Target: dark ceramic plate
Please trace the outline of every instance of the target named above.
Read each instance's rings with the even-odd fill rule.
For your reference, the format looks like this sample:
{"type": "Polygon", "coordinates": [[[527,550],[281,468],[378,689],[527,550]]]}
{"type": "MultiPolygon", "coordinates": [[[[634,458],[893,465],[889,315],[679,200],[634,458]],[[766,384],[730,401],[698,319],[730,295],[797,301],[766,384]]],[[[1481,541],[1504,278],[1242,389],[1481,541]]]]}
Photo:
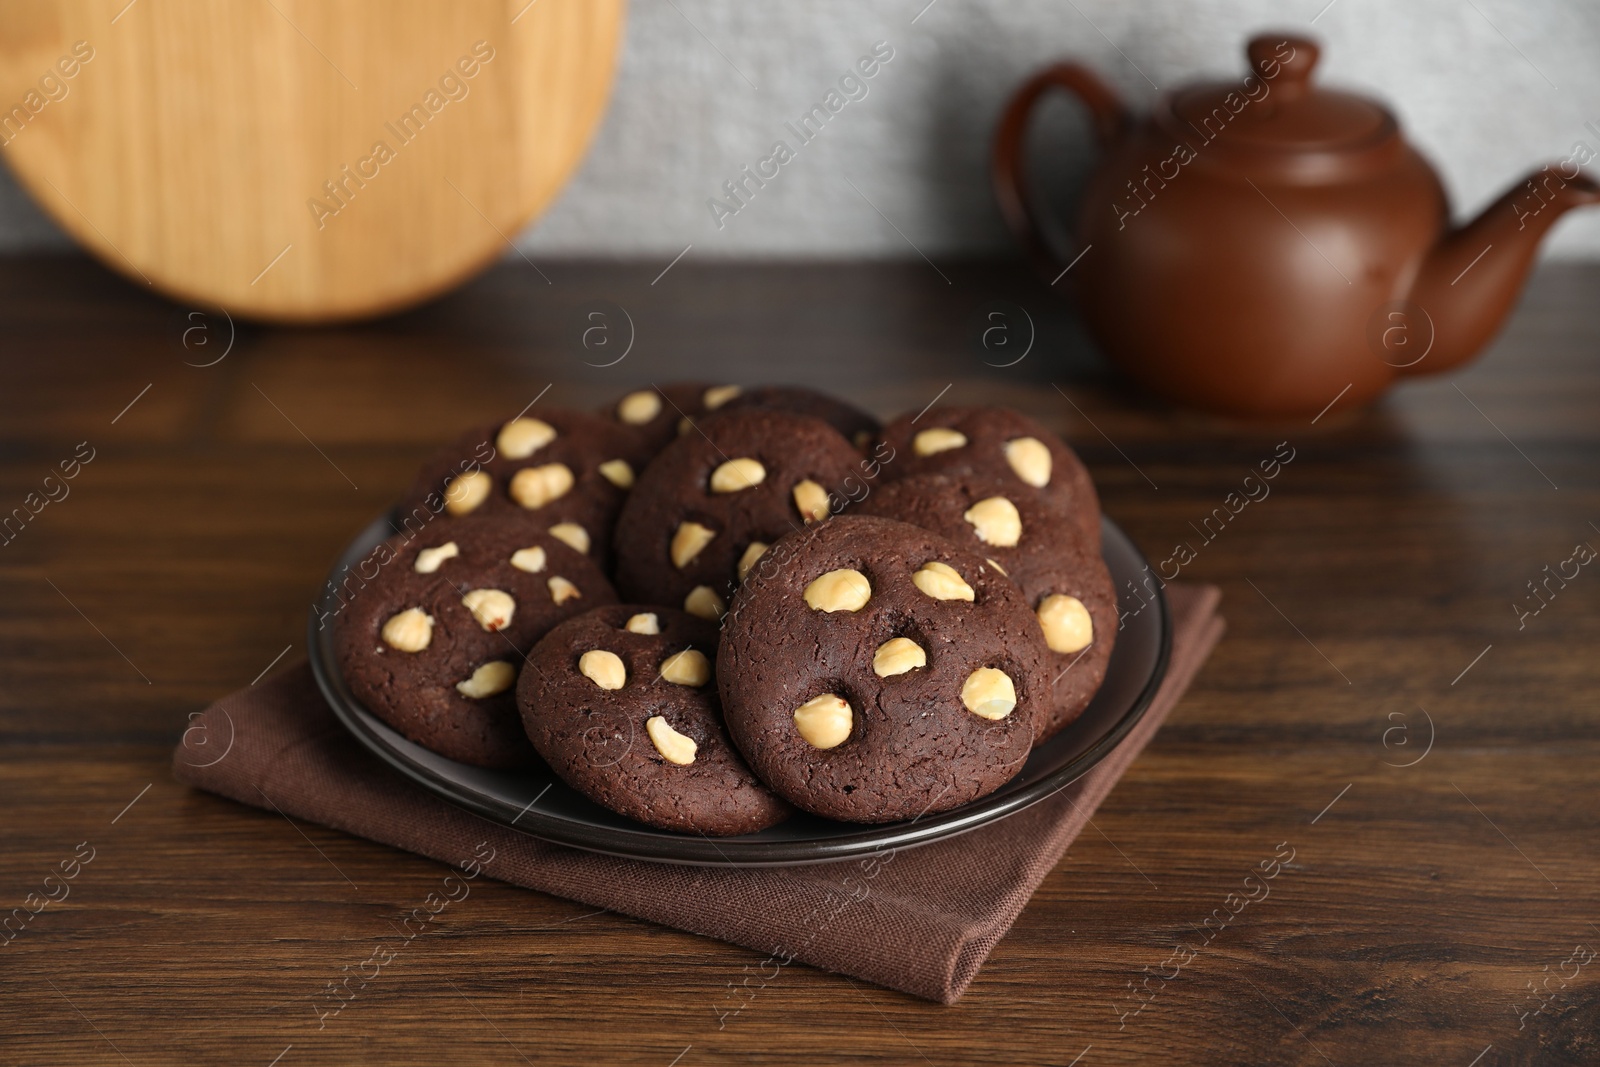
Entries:
{"type": "MultiPolygon", "coordinates": [[[[312,612],[308,643],[311,665],[323,694],[346,727],[375,754],[429,790],[470,811],[538,837],[569,846],[638,859],[685,864],[759,866],[818,863],[846,859],[887,849],[912,847],[966,832],[1014,813],[1059,791],[1091,769],[1129,732],[1148,708],[1166,671],[1170,644],[1170,621],[1166,604],[1159,593],[1140,611],[1131,603],[1101,689],[1079,720],[1033,751],[1020,773],[995,793],[950,811],[906,822],[869,826],[841,823],[803,814],[756,834],[717,838],[673,833],[632,822],[587,800],[543,767],[513,772],[487,770],[452,761],[412,743],[371,714],[352,696],[337,666],[329,628],[318,628],[318,612],[333,609],[331,592],[312,612]]],[[[1103,553],[1117,589],[1143,585],[1145,559],[1125,534],[1109,520],[1103,520],[1103,553]]],[[[347,549],[334,569],[330,588],[392,530],[386,519],[377,519],[347,549]]]]}

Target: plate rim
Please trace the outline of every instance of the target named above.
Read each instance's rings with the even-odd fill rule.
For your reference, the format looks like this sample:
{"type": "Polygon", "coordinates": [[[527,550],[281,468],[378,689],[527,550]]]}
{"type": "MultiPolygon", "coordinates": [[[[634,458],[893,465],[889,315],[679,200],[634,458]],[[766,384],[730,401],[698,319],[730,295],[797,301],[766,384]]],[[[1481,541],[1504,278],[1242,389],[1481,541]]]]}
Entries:
{"type": "MultiPolygon", "coordinates": [[[[511,830],[555,844],[638,861],[709,867],[769,867],[831,863],[927,844],[962,834],[1023,811],[1073,784],[1100,763],[1144,719],[1169,670],[1172,638],[1171,613],[1161,582],[1154,587],[1158,629],[1157,655],[1146,682],[1122,716],[1079,755],[1033,783],[1003,797],[987,796],[938,815],[919,825],[920,818],[898,823],[863,825],[859,831],[823,840],[758,841],[679,834],[639,824],[637,828],[586,826],[527,807],[515,813],[422,765],[392,747],[366,718],[378,719],[348,691],[332,650],[332,626],[318,626],[344,572],[372,547],[357,550],[379,526],[392,530],[392,511],[368,523],[338,556],[324,588],[311,606],[307,635],[308,659],[319,691],[340,723],[367,750],[436,797],[511,830]],[[664,841],[675,854],[664,854],[658,846],[664,841]]],[[[1102,532],[1114,531],[1147,570],[1150,564],[1141,549],[1115,522],[1101,514],[1102,532]]]]}

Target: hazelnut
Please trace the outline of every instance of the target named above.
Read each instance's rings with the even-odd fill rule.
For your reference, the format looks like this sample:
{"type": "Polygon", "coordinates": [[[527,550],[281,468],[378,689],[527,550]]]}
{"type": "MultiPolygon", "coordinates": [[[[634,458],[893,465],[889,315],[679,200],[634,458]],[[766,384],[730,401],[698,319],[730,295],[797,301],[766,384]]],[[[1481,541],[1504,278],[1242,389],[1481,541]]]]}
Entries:
{"type": "Polygon", "coordinates": [[[627,490],[633,486],[635,479],[634,471],[625,460],[619,458],[605,461],[599,464],[597,469],[601,475],[617,488],[627,490]]]}
{"type": "Polygon", "coordinates": [[[969,442],[966,436],[960,432],[950,428],[930,428],[916,434],[913,441],[913,449],[916,455],[923,457],[963,447],[969,442]]]}
{"type": "Polygon", "coordinates": [[[703,406],[709,411],[713,411],[719,408],[739,395],[743,391],[739,385],[724,385],[709,388],[703,393],[702,400],[703,406]]]}
{"type": "Polygon", "coordinates": [[[1022,437],[1007,441],[1003,447],[1006,459],[1011,468],[1022,481],[1031,486],[1041,488],[1049,483],[1052,471],[1052,456],[1047,446],[1035,437],[1022,437]]]}
{"type": "Polygon", "coordinates": [[[515,612],[515,602],[509,594],[497,589],[473,589],[463,596],[461,602],[473,616],[483,630],[490,632],[502,631],[510,622],[515,612]]]}
{"type": "Polygon", "coordinates": [[[954,568],[940,561],[929,561],[913,574],[912,581],[921,592],[935,599],[973,601],[975,597],[973,589],[954,568]]]}
{"type": "Polygon", "coordinates": [[[1008,573],[998,562],[991,558],[986,558],[986,562],[1003,576],[1009,577],[1008,573]]]}
{"type": "Polygon", "coordinates": [[[766,476],[765,467],[758,461],[752,458],[742,457],[729,460],[721,464],[711,473],[709,485],[712,491],[723,494],[737,492],[758,485],[764,481],[766,476]]]}
{"type": "Polygon", "coordinates": [[[696,587],[686,596],[682,608],[691,615],[711,621],[719,621],[726,610],[726,602],[709,586],[701,585],[696,587]]]}
{"type": "Polygon", "coordinates": [[[1019,512],[1010,500],[1001,496],[993,496],[977,502],[963,514],[963,518],[974,527],[975,534],[982,542],[1000,547],[1013,547],[1017,545],[1023,531],[1019,512]]]}
{"type": "Polygon", "coordinates": [[[617,406],[616,412],[619,420],[632,425],[644,425],[657,417],[662,409],[662,403],[659,395],[654,390],[640,390],[628,394],[621,399],[617,406]]]}
{"type": "Polygon", "coordinates": [[[382,627],[381,635],[385,643],[400,651],[414,653],[425,649],[430,645],[434,619],[420,608],[410,608],[389,618],[382,627]]]}
{"type": "Polygon", "coordinates": [[[681,417],[677,425],[677,432],[680,437],[686,434],[694,427],[694,422],[686,415],[681,417]]]}
{"type": "Polygon", "coordinates": [[[711,678],[711,667],[709,661],[705,655],[695,649],[686,649],[663,660],[660,666],[661,677],[670,683],[693,687],[703,687],[711,678]]]}
{"type": "Polygon", "coordinates": [[[457,683],[455,689],[464,696],[473,699],[480,699],[495,695],[511,688],[516,679],[516,669],[511,663],[504,661],[491,661],[478,667],[468,680],[457,683]]]}
{"type": "Polygon", "coordinates": [[[869,602],[872,592],[869,580],[859,571],[847,568],[828,571],[810,582],[803,593],[805,601],[813,610],[827,612],[858,611],[869,602]]]}
{"type": "Polygon", "coordinates": [[[681,570],[694,560],[700,553],[715,537],[715,531],[697,522],[687,521],[680,524],[675,532],[670,545],[670,555],[674,566],[681,570]]]}
{"type": "Polygon", "coordinates": [[[563,522],[551,526],[548,530],[549,534],[582,554],[588,554],[591,546],[591,539],[587,531],[580,524],[569,522],[563,522]]]}
{"type": "Polygon", "coordinates": [[[513,553],[510,560],[511,565],[518,570],[529,573],[537,573],[544,570],[547,562],[547,554],[543,546],[534,546],[520,549],[513,553]]]}
{"type": "Polygon", "coordinates": [[[552,463],[517,471],[510,481],[509,491],[513,499],[524,508],[537,509],[563,496],[572,489],[575,480],[571,469],[562,463],[552,463]]]}
{"type": "Polygon", "coordinates": [[[995,668],[983,667],[972,672],[963,685],[961,693],[962,702],[969,711],[985,719],[1000,720],[1009,715],[1017,705],[1014,685],[1009,676],[995,668]]]}
{"type": "Polygon", "coordinates": [[[813,698],[796,709],[793,716],[796,727],[802,738],[815,748],[825,750],[836,747],[848,738],[853,726],[853,709],[845,699],[835,694],[827,693],[813,698]]]}
{"type": "Polygon", "coordinates": [[[658,753],[669,762],[681,766],[685,766],[694,763],[697,751],[697,744],[690,738],[674,730],[661,715],[649,717],[646,722],[646,731],[658,753]]]}
{"type": "Polygon", "coordinates": [[[442,545],[423,549],[415,557],[413,569],[416,573],[429,574],[436,572],[443,562],[458,557],[460,553],[457,543],[452,540],[442,545]]]}
{"type": "Polygon", "coordinates": [[[926,666],[927,659],[925,650],[913,641],[904,637],[895,637],[878,647],[873,658],[873,670],[880,677],[889,677],[899,675],[926,666]]]}
{"type": "Polygon", "coordinates": [[[492,487],[492,480],[486,472],[479,470],[465,473],[451,480],[447,485],[444,493],[446,510],[452,515],[463,515],[471,512],[481,505],[488,497],[492,487]]]}
{"type": "Polygon", "coordinates": [[[645,635],[658,635],[660,631],[659,618],[654,612],[637,613],[629,617],[626,622],[624,628],[628,632],[645,635]]]}
{"type": "Polygon", "coordinates": [[[809,478],[796,484],[793,490],[794,503],[806,523],[821,520],[829,515],[830,509],[828,493],[821,485],[809,478]]]}
{"type": "Polygon", "coordinates": [[[1043,599],[1037,608],[1037,616],[1050,651],[1061,653],[1076,653],[1089,646],[1094,640],[1092,619],[1086,607],[1077,597],[1053,593],[1043,599]]]}
{"type": "Polygon", "coordinates": [[[546,422],[535,418],[519,417],[505,424],[500,430],[496,440],[497,450],[507,459],[524,459],[556,438],[556,430],[546,422]]]}
{"type": "Polygon", "coordinates": [[[626,669],[620,657],[610,651],[597,649],[584,652],[579,661],[579,671],[601,688],[607,690],[617,690],[622,688],[626,681],[626,669]]]}
{"type": "Polygon", "coordinates": [[[547,582],[547,587],[553,603],[559,606],[572,599],[581,598],[581,592],[574,583],[561,576],[552,576],[547,582]]]}
{"type": "Polygon", "coordinates": [[[737,574],[740,581],[744,581],[749,572],[769,547],[765,542],[753,541],[745,550],[737,564],[737,574]]]}

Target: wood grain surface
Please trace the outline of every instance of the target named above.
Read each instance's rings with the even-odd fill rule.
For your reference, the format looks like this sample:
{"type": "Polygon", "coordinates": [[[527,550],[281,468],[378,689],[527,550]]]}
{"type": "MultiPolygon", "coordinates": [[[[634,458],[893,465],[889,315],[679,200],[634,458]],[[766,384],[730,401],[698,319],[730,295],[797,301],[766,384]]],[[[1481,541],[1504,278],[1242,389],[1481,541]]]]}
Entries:
{"type": "Polygon", "coordinates": [[[0,141],[12,170],[46,211],[83,246],[137,283],[244,315],[277,320],[327,321],[392,309],[441,292],[505,252],[509,242],[553,197],[577,164],[603,111],[620,38],[623,0],[453,0],[449,4],[360,0],[209,4],[170,0],[3,0],[0,17],[0,141]]]}
{"type": "Polygon", "coordinates": [[[1594,267],[1545,268],[1487,358],[1455,379],[1409,383],[1372,411],[1340,421],[1241,430],[1174,415],[1127,396],[1104,374],[1053,296],[1009,266],[892,265],[678,265],[652,286],[663,264],[542,264],[550,285],[525,267],[497,269],[442,302],[355,330],[256,331],[164,304],[81,260],[0,263],[0,514],[19,506],[86,443],[94,458],[0,548],[0,899],[8,911],[58,895],[0,947],[0,1062],[38,1064],[356,1063],[897,1064],[1590,1064],[1600,1059],[1600,856],[1597,847],[1600,570],[1570,561],[1578,544],[1600,545],[1600,324],[1594,267]],[[801,379],[890,413],[943,399],[1016,403],[1066,432],[1095,473],[1107,509],[1159,563],[1182,541],[1195,553],[1180,576],[1221,584],[1230,631],[1194,687],[1039,892],[960,1003],[947,1009],[794,964],[767,981],[758,954],[482,880],[320,1030],[315,1006],[448,872],[433,862],[176,786],[167,763],[191,712],[300,652],[308,602],[345,539],[405,487],[415,462],[466,424],[527,404],[590,404],[632,386],[690,375],[742,381],[801,379]],[[1293,848],[1267,899],[1249,904],[1191,960],[1177,958],[1257,864],[1293,848]],[[1283,441],[1293,452],[1266,495],[1220,521],[1213,513],[1283,441]],[[753,974],[766,986],[721,1030],[715,1006],[753,974]],[[1022,345],[1021,307],[1038,327],[1025,358],[982,331],[999,323],[1022,345]],[[1529,599],[1547,568],[1576,575],[1529,599]]]}

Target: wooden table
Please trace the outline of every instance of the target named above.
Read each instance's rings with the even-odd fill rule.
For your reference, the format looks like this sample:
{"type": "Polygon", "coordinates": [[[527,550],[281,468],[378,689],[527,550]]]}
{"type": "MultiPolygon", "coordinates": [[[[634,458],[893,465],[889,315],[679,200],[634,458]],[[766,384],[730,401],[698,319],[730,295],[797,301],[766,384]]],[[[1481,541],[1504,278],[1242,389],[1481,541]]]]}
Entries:
{"type": "Polygon", "coordinates": [[[1536,601],[1528,588],[1600,538],[1600,269],[1546,267],[1502,339],[1470,373],[1406,386],[1361,417],[1246,431],[1175,417],[1121,393],[1052,295],[1012,266],[944,267],[949,284],[926,265],[674,266],[553,263],[500,269],[437,305],[356,330],[264,332],[159,301],[79,260],[0,264],[0,510],[20,506],[61,462],[93,456],[0,551],[0,794],[7,824],[0,868],[4,908],[63,891],[0,951],[0,1059],[7,1063],[556,1063],[997,1063],[1579,1064],[1600,1061],[1600,785],[1600,572],[1589,566],[1536,601]],[[1220,583],[1231,630],[1189,694],[998,948],[964,1000],[947,1009],[797,965],[720,1032],[711,1005],[760,960],[751,952],[498,884],[484,884],[320,1032],[312,999],[438,883],[436,863],[177,786],[168,759],[192,712],[300,653],[308,602],[345,539],[398,493],[423,454],[467,423],[521,406],[554,381],[545,403],[592,404],[627,387],[685,376],[749,381],[798,378],[889,413],[943,398],[1014,403],[1062,428],[1093,468],[1108,510],[1158,562],[1184,541],[1197,551],[1181,577],[1220,583]],[[1280,842],[1296,859],[1180,976],[1133,993],[1280,842]],[[1203,535],[1205,518],[1286,440],[1294,455],[1263,498],[1203,535]],[[1036,345],[1014,366],[1024,330],[1018,305],[1035,321],[1036,345]]]}

